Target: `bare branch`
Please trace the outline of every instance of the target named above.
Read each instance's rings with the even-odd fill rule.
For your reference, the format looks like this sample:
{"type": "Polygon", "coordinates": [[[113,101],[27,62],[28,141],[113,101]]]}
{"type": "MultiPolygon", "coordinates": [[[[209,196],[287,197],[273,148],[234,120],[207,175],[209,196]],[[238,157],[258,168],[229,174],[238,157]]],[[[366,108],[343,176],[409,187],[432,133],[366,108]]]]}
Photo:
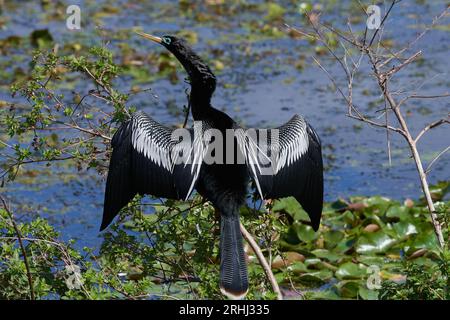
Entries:
{"type": "Polygon", "coordinates": [[[441,125],[446,124],[450,124],[450,122],[448,118],[446,119],[440,119],[429,124],[421,130],[414,140],[415,143],[417,143],[424,134],[428,131],[441,125]]]}
{"type": "Polygon", "coordinates": [[[387,64],[394,59],[400,59],[400,55],[404,53],[405,51],[409,49],[431,30],[443,17],[447,15],[448,12],[450,7],[447,7],[446,9],[441,12],[438,16],[434,17],[432,23],[428,26],[411,42],[406,46],[400,50],[395,53],[393,53],[391,57],[385,60],[379,67],[381,68],[385,66],[387,64]]]}
{"type": "Polygon", "coordinates": [[[419,95],[413,94],[415,95],[411,95],[407,98],[412,99],[434,99],[439,98],[450,97],[450,93],[444,93],[446,94],[436,95],[419,95]]]}
{"type": "Polygon", "coordinates": [[[282,294],[278,284],[269,265],[264,256],[260,248],[252,236],[243,225],[244,224],[240,223],[240,227],[242,235],[255,253],[263,269],[271,284],[272,288],[277,295],[277,300],[283,300],[282,294]]]}
{"type": "MultiPolygon", "coordinates": [[[[386,128],[386,132],[388,152],[388,156],[390,161],[390,140],[389,131],[397,132],[403,136],[409,147],[416,166],[422,188],[430,214],[436,236],[441,247],[445,245],[442,231],[442,227],[438,219],[426,176],[426,172],[423,167],[416,143],[425,132],[442,124],[448,123],[449,119],[442,119],[432,123],[423,129],[414,140],[409,130],[407,122],[399,107],[410,98],[429,98],[446,97],[448,93],[442,95],[428,96],[414,94],[399,101],[394,100],[394,94],[399,94],[391,91],[389,87],[390,79],[399,71],[413,62],[422,54],[420,50],[405,60],[399,56],[408,49],[406,48],[400,50],[395,54],[381,62],[386,57],[378,52],[381,44],[381,36],[378,37],[378,42],[376,50],[372,50],[372,46],[379,33],[379,29],[375,32],[367,46],[365,46],[367,31],[365,33],[363,46],[356,41],[350,40],[350,43],[361,52],[361,56],[357,64],[349,54],[353,64],[353,69],[349,72],[347,61],[348,51],[342,40],[340,43],[344,50],[344,58],[339,58],[327,44],[319,29],[313,24],[314,30],[339,65],[346,74],[347,78],[348,93],[347,94],[337,85],[336,81],[326,68],[322,66],[316,58],[313,58],[317,65],[324,71],[339,93],[343,97],[347,104],[348,116],[353,119],[364,122],[376,127],[386,128]],[[372,120],[358,110],[353,102],[353,78],[358,69],[363,56],[367,56],[372,72],[371,76],[375,76],[378,86],[384,99],[385,105],[384,110],[385,122],[381,123],[372,120]],[[401,63],[386,71],[381,70],[395,56],[401,63]],[[389,111],[392,111],[400,127],[393,127],[389,125],[389,111]]],[[[381,23],[382,27],[386,20],[393,8],[400,0],[393,0],[381,23]]],[[[329,30],[339,35],[334,28],[324,26],[329,30]]],[[[433,23],[446,14],[447,8],[433,23]]],[[[438,155],[437,159],[448,150],[446,149],[438,155]]],[[[349,26],[350,33],[352,34],[351,27],[349,26]]],[[[346,37],[345,41],[348,42],[349,38],[346,37]]],[[[422,37],[424,33],[422,33],[418,38],[422,37]]],[[[356,39],[354,35],[350,38],[356,39]]],[[[361,7],[363,5],[358,1],[361,7]]],[[[432,161],[431,165],[436,162],[432,161]]],[[[413,43],[417,41],[417,37],[413,43]]]]}
{"type": "Polygon", "coordinates": [[[397,66],[392,67],[385,75],[386,78],[391,76],[399,71],[407,65],[411,63],[419,57],[422,53],[422,51],[419,51],[417,52],[405,60],[404,62],[397,66]]]}
{"type": "Polygon", "coordinates": [[[376,30],[369,43],[368,47],[371,47],[376,36],[377,36],[378,32],[380,29],[384,24],[391,11],[396,3],[400,2],[402,0],[393,0],[388,10],[382,20],[380,24],[380,27],[376,29],[376,30]]]}
{"type": "Polygon", "coordinates": [[[431,170],[431,168],[438,159],[448,151],[450,150],[450,146],[448,146],[448,147],[441,151],[429,164],[425,170],[425,173],[428,174],[431,170]]]}
{"type": "Polygon", "coordinates": [[[392,67],[386,74],[388,76],[392,75],[392,74],[396,73],[402,69],[402,68],[411,63],[415,60],[421,55],[422,55],[422,51],[419,51],[414,54],[401,63],[400,65],[392,67]]]}

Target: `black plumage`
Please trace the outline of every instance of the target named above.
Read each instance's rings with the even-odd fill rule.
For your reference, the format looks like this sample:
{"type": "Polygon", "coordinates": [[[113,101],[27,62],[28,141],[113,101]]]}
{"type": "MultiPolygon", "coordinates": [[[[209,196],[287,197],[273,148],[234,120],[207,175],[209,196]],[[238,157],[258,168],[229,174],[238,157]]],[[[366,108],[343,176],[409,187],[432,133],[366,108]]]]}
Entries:
{"type": "Polygon", "coordinates": [[[212,128],[226,137],[226,130],[235,129],[234,142],[234,159],[241,157],[246,161],[229,163],[225,160],[230,152],[225,143],[213,152],[223,152],[223,162],[211,163],[207,161],[208,153],[211,149],[211,140],[199,138],[191,128],[188,132],[189,140],[194,143],[180,142],[173,139],[174,130],[167,128],[141,112],[137,112],[117,130],[111,142],[113,150],[106,185],[104,211],[101,230],[107,227],[122,208],[137,194],[150,194],[154,196],[176,199],[186,199],[194,189],[213,204],[221,214],[220,263],[220,286],[223,293],[230,297],[244,297],[248,289],[247,269],[239,222],[239,208],[244,204],[250,179],[253,179],[263,199],[272,199],[289,196],[294,196],[309,215],[314,230],[318,229],[321,216],[323,196],[323,171],[320,139],[312,128],[302,117],[295,115],[289,122],[275,129],[251,129],[246,131],[227,115],[211,106],[211,98],[216,86],[216,78],[208,66],[192,50],[184,40],[171,36],[157,37],[140,33],[144,37],[159,43],[166,47],[181,63],[188,74],[191,86],[190,101],[193,118],[197,123],[201,122],[201,133],[208,133],[212,128]],[[187,163],[179,160],[195,160],[187,163]]]}

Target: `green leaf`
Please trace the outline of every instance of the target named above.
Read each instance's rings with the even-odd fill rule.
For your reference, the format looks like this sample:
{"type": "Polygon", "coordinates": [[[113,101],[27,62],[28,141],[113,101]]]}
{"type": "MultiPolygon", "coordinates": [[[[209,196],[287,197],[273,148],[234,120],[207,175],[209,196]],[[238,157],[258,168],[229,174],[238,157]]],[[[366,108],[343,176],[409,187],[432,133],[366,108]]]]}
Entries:
{"type": "Polygon", "coordinates": [[[315,255],[316,257],[326,259],[332,262],[339,260],[342,256],[338,254],[328,251],[330,250],[322,249],[315,249],[317,250],[313,250],[311,253],[315,255]]]}
{"type": "Polygon", "coordinates": [[[356,298],[358,294],[359,288],[359,281],[355,281],[349,280],[351,281],[343,281],[339,282],[336,286],[341,297],[348,298],[356,298]]]}
{"type": "Polygon", "coordinates": [[[361,298],[365,300],[378,300],[378,291],[376,290],[372,290],[368,289],[365,285],[361,285],[359,288],[358,293],[361,298]]]}
{"type": "Polygon", "coordinates": [[[304,262],[304,264],[308,267],[316,267],[321,265],[321,260],[317,258],[309,258],[311,259],[306,259],[304,262]]]}
{"type": "Polygon", "coordinates": [[[356,264],[351,262],[347,262],[339,266],[338,270],[335,272],[335,276],[340,279],[359,279],[365,276],[366,274],[366,270],[362,268],[358,265],[356,264]]]}
{"type": "Polygon", "coordinates": [[[317,291],[307,292],[307,298],[311,300],[337,300],[342,298],[334,291],[330,290],[325,290],[327,291],[317,291]]]}
{"type": "Polygon", "coordinates": [[[285,240],[287,244],[292,245],[296,245],[300,243],[300,240],[297,235],[296,229],[295,227],[291,225],[283,236],[283,240],[285,240]]]}
{"type": "Polygon", "coordinates": [[[293,197],[286,197],[288,198],[283,198],[275,201],[275,202],[272,209],[273,212],[278,212],[283,211],[289,214],[294,220],[295,221],[310,221],[308,214],[303,210],[297,200],[293,197]]]}
{"type": "Polygon", "coordinates": [[[406,237],[409,235],[418,233],[417,229],[415,225],[409,222],[405,221],[401,221],[399,222],[394,224],[393,227],[396,232],[397,236],[397,237],[402,238],[406,237]]]}
{"type": "Polygon", "coordinates": [[[375,196],[367,199],[365,202],[368,207],[365,211],[365,213],[375,214],[380,216],[385,214],[389,207],[393,205],[393,201],[389,199],[384,197],[379,196],[375,196]]]}
{"type": "Polygon", "coordinates": [[[343,232],[335,230],[331,230],[324,233],[323,232],[323,237],[325,241],[327,246],[331,247],[335,247],[344,237],[345,236],[343,232]]]}
{"type": "Polygon", "coordinates": [[[412,243],[412,247],[416,250],[418,249],[425,248],[430,250],[437,249],[438,247],[436,236],[433,230],[429,230],[425,232],[422,232],[417,235],[412,243]]]}
{"type": "Polygon", "coordinates": [[[393,218],[398,218],[402,220],[404,219],[408,219],[411,217],[409,208],[405,206],[393,206],[389,208],[386,213],[386,217],[393,218]]]}
{"type": "Polygon", "coordinates": [[[377,231],[379,232],[364,235],[360,237],[357,243],[356,250],[358,253],[363,254],[384,253],[393,245],[397,242],[382,231],[377,231]]]}
{"type": "Polygon", "coordinates": [[[345,238],[339,242],[337,246],[334,249],[334,251],[341,253],[345,253],[353,248],[355,244],[355,238],[353,237],[348,237],[350,238],[345,238]]]}
{"type": "Polygon", "coordinates": [[[348,207],[348,203],[344,200],[342,199],[338,199],[338,200],[333,202],[330,206],[333,210],[338,211],[342,210],[348,207]]]}
{"type": "Polygon", "coordinates": [[[315,231],[313,230],[311,226],[297,223],[298,224],[294,224],[295,229],[298,237],[299,239],[305,242],[310,242],[316,239],[317,235],[315,231]]]}
{"type": "Polygon", "coordinates": [[[308,270],[306,265],[303,263],[299,261],[297,261],[292,264],[292,265],[288,267],[293,273],[298,274],[306,273],[310,270],[308,270]]]}
{"type": "Polygon", "coordinates": [[[332,278],[333,274],[330,270],[326,269],[321,270],[307,273],[302,275],[298,277],[299,280],[303,282],[317,282],[321,283],[329,281],[332,278]]]}

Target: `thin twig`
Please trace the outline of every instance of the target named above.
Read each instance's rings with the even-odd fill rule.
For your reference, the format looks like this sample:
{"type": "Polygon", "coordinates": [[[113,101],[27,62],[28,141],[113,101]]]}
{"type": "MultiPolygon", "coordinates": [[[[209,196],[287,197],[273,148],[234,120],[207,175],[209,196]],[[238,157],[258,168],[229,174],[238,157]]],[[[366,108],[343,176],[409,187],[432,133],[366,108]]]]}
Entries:
{"type": "Polygon", "coordinates": [[[394,74],[401,70],[402,68],[411,63],[415,60],[421,55],[422,55],[422,51],[419,51],[417,52],[408,58],[402,63],[401,64],[390,69],[385,75],[386,78],[389,77],[394,74]]]}
{"type": "Polygon", "coordinates": [[[450,123],[449,119],[440,119],[438,120],[433,122],[429,124],[421,130],[414,140],[415,143],[417,143],[426,132],[441,125],[446,124],[450,124],[450,123]]]}
{"type": "MultiPolygon", "coordinates": [[[[386,128],[386,135],[387,149],[389,166],[392,166],[391,147],[390,132],[391,131],[386,128]]],[[[385,107],[384,111],[385,115],[385,119],[386,127],[388,127],[389,123],[389,115],[388,113],[386,101],[385,102],[385,107]]]]}
{"type": "Polygon", "coordinates": [[[435,17],[430,25],[425,28],[415,39],[406,46],[400,50],[395,53],[394,53],[380,65],[378,66],[381,68],[387,64],[395,58],[400,60],[399,56],[414,45],[416,43],[424,36],[445,16],[446,16],[448,11],[450,7],[447,7],[440,15],[435,17]]]}
{"type": "Polygon", "coordinates": [[[448,147],[446,148],[439,153],[429,164],[425,170],[425,173],[428,174],[430,172],[431,168],[438,159],[448,151],[450,150],[450,146],[446,146],[448,147]]]}
{"type": "Polygon", "coordinates": [[[408,97],[411,99],[434,99],[439,98],[450,97],[450,93],[444,93],[446,94],[434,95],[412,95],[408,97]]]}
{"type": "Polygon", "coordinates": [[[326,68],[322,66],[320,62],[314,57],[312,57],[315,62],[326,74],[335,87],[346,102],[349,107],[349,111],[347,115],[349,117],[366,123],[373,126],[388,129],[395,132],[399,133],[403,136],[405,134],[401,128],[394,127],[389,125],[377,122],[369,119],[361,114],[355,107],[350,99],[342,90],[337,84],[333,77],[326,68]],[[358,115],[354,115],[351,111],[355,111],[358,115]]]}
{"type": "Polygon", "coordinates": [[[377,28],[370,41],[368,47],[371,47],[375,38],[378,33],[378,32],[380,29],[384,24],[387,18],[390,14],[391,11],[396,3],[400,1],[393,0],[388,10],[382,20],[379,28],[377,28]]]}

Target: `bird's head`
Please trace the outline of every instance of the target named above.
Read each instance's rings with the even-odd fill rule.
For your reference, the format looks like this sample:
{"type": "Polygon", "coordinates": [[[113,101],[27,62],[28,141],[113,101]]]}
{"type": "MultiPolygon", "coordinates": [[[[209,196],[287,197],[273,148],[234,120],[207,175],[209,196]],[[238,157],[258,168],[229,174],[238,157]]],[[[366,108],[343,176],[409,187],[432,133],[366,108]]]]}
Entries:
{"type": "Polygon", "coordinates": [[[184,39],[171,35],[165,35],[161,37],[156,36],[149,34],[137,31],[136,33],[146,39],[150,40],[159,44],[163,46],[173,54],[181,62],[189,73],[190,69],[189,62],[194,63],[201,60],[194,52],[189,45],[184,39]]]}
{"type": "Polygon", "coordinates": [[[184,39],[178,38],[175,36],[169,35],[165,35],[161,37],[156,36],[149,34],[137,31],[135,33],[147,39],[162,45],[170,51],[175,54],[181,51],[184,51],[185,48],[189,48],[187,43],[184,39]]]}
{"type": "Polygon", "coordinates": [[[212,73],[210,69],[202,60],[191,48],[185,40],[172,35],[167,35],[160,37],[145,33],[136,31],[137,34],[147,39],[157,43],[163,46],[173,54],[180,62],[188,73],[192,83],[197,83],[202,85],[203,89],[207,90],[212,94],[215,88],[216,82],[214,74],[212,73]]]}

